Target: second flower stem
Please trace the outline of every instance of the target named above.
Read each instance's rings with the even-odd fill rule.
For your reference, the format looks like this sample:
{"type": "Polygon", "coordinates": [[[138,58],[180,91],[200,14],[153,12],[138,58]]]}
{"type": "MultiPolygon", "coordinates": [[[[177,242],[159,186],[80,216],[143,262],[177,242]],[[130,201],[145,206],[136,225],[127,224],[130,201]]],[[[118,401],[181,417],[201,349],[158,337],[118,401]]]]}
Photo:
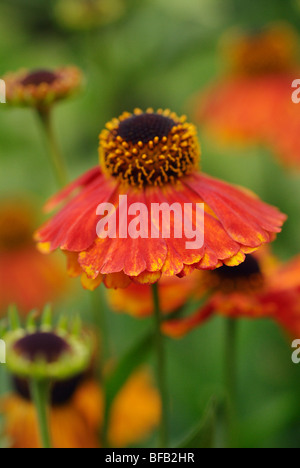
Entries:
{"type": "Polygon", "coordinates": [[[231,448],[236,448],[236,417],[237,419],[236,411],[237,389],[236,375],[237,363],[236,354],[237,320],[229,318],[227,319],[225,324],[226,328],[225,361],[225,382],[227,397],[227,434],[228,446],[231,448]]]}
{"type": "Polygon", "coordinates": [[[56,139],[54,132],[51,118],[52,116],[51,110],[47,109],[48,110],[39,110],[38,113],[46,138],[49,151],[49,155],[50,159],[54,172],[57,182],[60,188],[64,187],[68,182],[67,171],[65,163],[56,139]]]}
{"type": "Polygon", "coordinates": [[[37,414],[42,447],[48,449],[52,447],[51,444],[48,415],[49,407],[49,403],[50,387],[49,382],[45,380],[41,380],[33,379],[31,383],[31,394],[32,400],[35,406],[37,414]]]}
{"type": "Polygon", "coordinates": [[[157,284],[154,284],[152,287],[154,307],[155,329],[155,337],[157,360],[157,381],[160,394],[162,407],[162,411],[160,427],[160,448],[168,448],[168,397],[166,379],[166,363],[164,342],[164,338],[161,331],[162,316],[160,308],[159,293],[157,284]]]}

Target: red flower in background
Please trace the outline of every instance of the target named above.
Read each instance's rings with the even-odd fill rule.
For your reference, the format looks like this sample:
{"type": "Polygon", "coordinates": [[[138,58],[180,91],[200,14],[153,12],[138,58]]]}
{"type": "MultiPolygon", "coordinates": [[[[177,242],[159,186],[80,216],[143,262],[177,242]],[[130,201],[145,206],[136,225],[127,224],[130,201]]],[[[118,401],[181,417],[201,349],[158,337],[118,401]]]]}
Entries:
{"type": "Polygon", "coordinates": [[[195,313],[186,318],[166,321],[163,326],[165,333],[173,337],[181,337],[196,327],[201,325],[209,318],[216,314],[235,319],[246,318],[250,319],[269,318],[277,322],[293,336],[299,335],[300,331],[300,257],[296,257],[289,262],[281,264],[278,260],[269,253],[268,249],[264,248],[253,255],[249,255],[244,263],[234,268],[222,267],[212,272],[203,273],[202,279],[199,283],[197,294],[200,298],[206,292],[212,292],[211,297],[195,313]]]}
{"type": "Polygon", "coordinates": [[[263,144],[271,148],[274,153],[286,165],[300,168],[300,145],[298,136],[300,121],[300,113],[298,107],[292,101],[292,83],[299,75],[300,68],[297,61],[297,36],[289,26],[279,24],[270,26],[250,34],[241,34],[234,37],[227,43],[225,50],[226,60],[229,64],[229,72],[202,94],[196,107],[196,120],[208,130],[210,134],[227,144],[263,144]]]}
{"type": "Polygon", "coordinates": [[[29,312],[31,309],[40,308],[47,302],[52,300],[66,288],[66,283],[60,263],[55,259],[47,258],[37,251],[35,245],[32,240],[32,235],[34,224],[32,209],[22,201],[18,201],[14,200],[0,202],[0,314],[5,312],[8,306],[13,303],[17,305],[20,311],[24,313],[29,312]]]}
{"type": "MultiPolygon", "coordinates": [[[[59,248],[68,254],[70,276],[82,275],[83,286],[94,290],[103,280],[107,287],[127,287],[132,281],[144,284],[156,283],[163,274],[167,276],[183,276],[195,269],[213,269],[224,264],[234,267],[245,260],[245,255],[272,241],[281,228],[286,217],[275,208],[263,203],[250,191],[232,186],[201,173],[198,169],[200,153],[195,127],[168,110],[155,112],[151,109],[144,113],[137,109],[134,114],[125,113],[118,119],[114,119],[100,135],[100,166],[92,169],[52,199],[48,205],[48,209],[56,208],[62,202],[65,206],[37,232],[36,237],[42,251],[49,252],[59,248]],[[144,204],[150,213],[153,203],[173,205],[176,201],[182,208],[185,203],[193,204],[194,210],[192,224],[196,216],[196,203],[205,203],[205,238],[203,247],[191,250],[186,249],[187,237],[175,238],[174,227],[175,217],[171,216],[171,238],[155,238],[123,238],[119,237],[99,239],[95,230],[99,220],[96,211],[100,203],[109,202],[115,206],[117,220],[123,219],[124,213],[120,212],[119,197],[122,193],[128,196],[128,205],[138,202],[144,204]]],[[[159,219],[150,219],[149,224],[158,229],[159,219]]],[[[131,221],[129,215],[127,225],[131,221]]]]}

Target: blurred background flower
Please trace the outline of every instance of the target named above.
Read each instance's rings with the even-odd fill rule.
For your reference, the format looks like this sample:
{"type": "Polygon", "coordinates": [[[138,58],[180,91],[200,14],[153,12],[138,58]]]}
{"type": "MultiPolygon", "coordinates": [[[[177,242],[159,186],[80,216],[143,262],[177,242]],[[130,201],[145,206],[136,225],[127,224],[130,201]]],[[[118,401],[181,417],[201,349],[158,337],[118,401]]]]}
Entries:
{"type": "Polygon", "coordinates": [[[299,70],[299,38],[296,32],[288,23],[272,23],[260,29],[251,31],[233,31],[226,34],[222,41],[223,60],[225,65],[225,73],[200,97],[195,110],[196,118],[209,132],[211,137],[217,136],[217,141],[232,145],[262,144],[268,146],[286,167],[300,168],[298,131],[300,120],[298,109],[291,97],[291,86],[299,70]]]}
{"type": "Polygon", "coordinates": [[[21,70],[15,73],[9,73],[2,77],[6,84],[6,102],[11,105],[36,107],[38,109],[42,109],[50,107],[55,102],[65,99],[77,91],[78,91],[82,84],[82,79],[81,72],[75,67],[64,67],[64,68],[53,70],[44,69],[28,70],[21,70]]]}
{"type": "MultiPolygon", "coordinates": [[[[195,288],[194,295],[200,297],[206,294],[210,296],[195,314],[185,318],[166,321],[163,326],[165,332],[171,336],[180,337],[197,326],[201,325],[215,313],[234,319],[248,318],[255,319],[269,318],[282,325],[294,339],[299,335],[300,317],[300,262],[298,256],[285,264],[281,264],[270,252],[267,248],[262,248],[257,254],[248,255],[244,263],[234,269],[224,266],[216,270],[199,275],[197,288],[195,288]]],[[[178,289],[182,286],[178,285],[178,289]]]]}
{"type": "Polygon", "coordinates": [[[77,315],[69,320],[65,314],[60,314],[58,318],[53,319],[51,307],[46,306],[40,320],[32,313],[23,324],[15,307],[9,311],[9,324],[0,334],[5,341],[7,350],[7,365],[11,387],[10,393],[0,398],[0,410],[5,418],[5,423],[0,432],[9,442],[11,448],[97,448],[105,446],[122,447],[141,442],[149,436],[159,423],[161,412],[161,402],[158,392],[153,385],[151,373],[147,367],[136,368],[116,391],[110,403],[109,412],[107,408],[110,399],[105,390],[107,377],[114,373],[115,364],[107,362],[102,370],[102,379],[98,380],[99,344],[91,328],[83,326],[77,315]]]}
{"type": "Polygon", "coordinates": [[[66,294],[68,282],[65,277],[61,258],[48,258],[37,251],[32,238],[37,219],[35,211],[30,201],[26,202],[26,197],[20,195],[12,198],[2,198],[0,202],[0,314],[4,317],[10,304],[16,304],[22,313],[26,314],[33,309],[40,310],[45,303],[56,300],[66,294]]]}
{"type": "MultiPolygon", "coordinates": [[[[102,430],[104,410],[104,400],[103,391],[97,382],[91,371],[77,375],[70,379],[55,382],[52,387],[51,396],[51,409],[50,420],[51,434],[54,448],[100,448],[99,435],[102,430]]],[[[111,447],[125,447],[143,442],[157,426],[160,418],[160,402],[158,394],[152,383],[151,374],[146,370],[141,370],[132,376],[121,390],[113,403],[111,417],[109,424],[108,441],[111,447]]],[[[0,398],[0,409],[6,420],[2,433],[9,441],[10,448],[41,448],[35,409],[31,400],[27,381],[14,377],[12,381],[13,390],[8,394],[0,398]]]]}

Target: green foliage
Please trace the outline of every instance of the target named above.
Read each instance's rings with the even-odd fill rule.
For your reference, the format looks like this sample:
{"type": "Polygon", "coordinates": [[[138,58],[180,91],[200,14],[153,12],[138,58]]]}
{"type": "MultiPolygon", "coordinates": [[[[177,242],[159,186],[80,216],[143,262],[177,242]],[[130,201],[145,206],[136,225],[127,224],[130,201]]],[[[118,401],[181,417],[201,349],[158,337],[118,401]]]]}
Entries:
{"type": "Polygon", "coordinates": [[[202,419],[199,424],[189,435],[178,447],[183,449],[202,448],[214,448],[215,444],[216,430],[216,403],[214,399],[212,399],[208,406],[202,419]]]}

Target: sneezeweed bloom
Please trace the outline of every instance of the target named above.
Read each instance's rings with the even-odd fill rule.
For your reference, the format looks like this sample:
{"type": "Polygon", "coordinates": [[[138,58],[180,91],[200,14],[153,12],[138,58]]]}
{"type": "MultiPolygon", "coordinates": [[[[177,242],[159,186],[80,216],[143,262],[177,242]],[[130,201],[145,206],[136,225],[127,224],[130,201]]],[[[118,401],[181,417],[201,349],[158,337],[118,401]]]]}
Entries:
{"type": "Polygon", "coordinates": [[[52,122],[52,111],[54,104],[70,97],[81,89],[83,82],[83,77],[81,71],[77,68],[73,66],[71,67],[64,67],[53,70],[47,69],[21,70],[15,73],[10,73],[2,77],[6,84],[6,100],[8,105],[15,106],[28,107],[35,110],[40,121],[49,148],[48,152],[51,164],[60,187],[65,186],[68,180],[66,165],[56,140],[52,122]]]}
{"type": "Polygon", "coordinates": [[[200,150],[194,125],[186,122],[186,118],[167,111],[149,109],[146,113],[138,109],[132,114],[126,112],[108,124],[100,135],[100,167],[93,168],[52,199],[47,207],[50,211],[63,202],[65,206],[37,232],[36,238],[42,251],[48,253],[59,248],[65,252],[68,258],[70,276],[81,276],[84,287],[94,289],[103,282],[108,287],[127,287],[132,282],[143,284],[155,284],[162,275],[182,277],[196,269],[214,269],[222,265],[234,266],[244,262],[246,254],[257,250],[261,245],[271,242],[279,231],[286,217],[276,209],[262,202],[248,190],[232,186],[199,172],[200,150]],[[142,213],[138,216],[125,212],[119,201],[121,195],[126,195],[129,208],[137,203],[146,207],[146,212],[150,214],[154,205],[171,207],[175,202],[183,212],[185,203],[193,206],[189,219],[194,228],[197,215],[196,204],[204,202],[204,246],[190,250],[186,247],[189,240],[183,231],[180,239],[174,234],[178,226],[175,215],[171,213],[169,223],[169,236],[162,236],[165,225],[161,227],[160,218],[154,219],[142,213]],[[96,214],[98,206],[108,202],[112,205],[117,222],[127,232],[117,232],[114,236],[106,235],[98,237],[97,228],[100,217],[96,214]],[[138,223],[148,226],[148,233],[155,231],[159,236],[150,236],[138,230],[138,223]],[[136,225],[136,236],[127,235],[132,225],[136,225]]]}
{"type": "Polygon", "coordinates": [[[15,73],[8,73],[3,78],[6,84],[6,96],[7,104],[16,106],[29,107],[34,107],[40,110],[48,109],[54,103],[66,99],[78,91],[82,85],[82,72],[77,68],[73,66],[69,67],[64,67],[53,70],[47,69],[21,70],[15,73]]]}
{"type": "Polygon", "coordinates": [[[57,258],[47,258],[38,252],[32,239],[32,235],[35,223],[35,217],[31,205],[23,200],[16,198],[13,198],[0,201],[0,316],[6,311],[9,305],[15,303],[23,314],[27,314],[32,309],[40,309],[44,304],[57,298],[65,291],[67,286],[61,263],[57,258]]]}
{"type": "Polygon", "coordinates": [[[173,337],[180,337],[197,327],[216,314],[233,319],[261,319],[269,318],[279,324],[291,335],[298,336],[300,329],[300,261],[299,256],[286,263],[282,263],[265,248],[253,255],[248,255],[244,263],[234,268],[223,266],[211,272],[203,272],[201,280],[198,285],[196,294],[199,298],[204,296],[205,292],[210,292],[210,298],[193,314],[186,318],[170,320],[163,324],[164,332],[173,337]]]}
{"type": "MultiPolygon", "coordinates": [[[[97,424],[94,411],[99,405],[99,392],[96,383],[82,374],[69,379],[54,383],[51,392],[51,406],[50,419],[51,437],[54,448],[98,448],[97,431],[97,424]]],[[[39,432],[34,404],[32,402],[27,380],[14,377],[12,381],[12,392],[0,399],[0,410],[4,420],[3,433],[9,440],[9,448],[41,448],[39,432]]]]}
{"type": "MultiPolygon", "coordinates": [[[[29,315],[27,326],[22,328],[17,318],[11,319],[12,324],[11,329],[4,336],[4,340],[6,344],[7,366],[10,372],[14,375],[22,378],[44,380],[64,380],[80,373],[88,367],[91,357],[93,349],[93,341],[91,335],[87,332],[82,330],[77,321],[74,321],[73,329],[67,329],[65,322],[56,326],[52,325],[51,312],[49,307],[46,307],[43,314],[41,324],[37,325],[35,321],[29,315]]],[[[14,309],[12,314],[15,316],[14,309]]]]}
{"type": "MultiPolygon", "coordinates": [[[[100,447],[99,436],[104,424],[105,399],[102,387],[96,381],[94,375],[94,361],[95,341],[93,335],[80,327],[77,320],[71,328],[63,317],[55,327],[46,308],[42,322],[38,327],[33,319],[28,320],[26,328],[20,326],[16,315],[12,318],[13,329],[3,336],[7,345],[7,365],[12,376],[13,392],[0,400],[0,410],[5,418],[4,432],[10,441],[12,448],[41,448],[40,428],[36,416],[36,401],[32,392],[32,380],[50,383],[48,396],[49,438],[54,448],[95,448],[100,447]]],[[[160,399],[157,390],[153,387],[151,377],[147,370],[140,370],[133,374],[119,391],[114,400],[109,414],[107,439],[111,446],[123,447],[144,440],[159,423],[161,408],[160,399]]]]}
{"type": "Polygon", "coordinates": [[[95,29],[115,21],[121,17],[125,8],[125,4],[123,0],[57,0],[55,7],[55,15],[59,23],[65,28],[78,31],[95,29]]]}
{"type": "Polygon", "coordinates": [[[49,414],[51,387],[54,382],[73,378],[87,369],[91,359],[93,347],[91,336],[88,332],[82,330],[81,323],[77,318],[71,325],[63,318],[57,326],[53,324],[51,307],[45,307],[41,323],[38,324],[32,314],[28,317],[26,327],[21,326],[18,313],[15,308],[10,308],[10,329],[4,332],[3,338],[6,344],[7,360],[7,367],[11,374],[17,378],[26,379],[28,383],[29,393],[34,404],[39,432],[40,445],[44,448],[51,448],[52,444],[50,431],[49,414]]]}
{"type": "Polygon", "coordinates": [[[196,120],[204,126],[213,137],[228,145],[239,144],[239,145],[262,144],[270,148],[282,161],[285,165],[300,166],[298,133],[299,121],[299,114],[297,106],[292,101],[292,84],[299,74],[298,51],[298,37],[290,26],[282,24],[274,24],[260,30],[249,32],[241,32],[231,36],[224,42],[224,58],[228,66],[228,72],[202,94],[195,109],[196,120]]]}

